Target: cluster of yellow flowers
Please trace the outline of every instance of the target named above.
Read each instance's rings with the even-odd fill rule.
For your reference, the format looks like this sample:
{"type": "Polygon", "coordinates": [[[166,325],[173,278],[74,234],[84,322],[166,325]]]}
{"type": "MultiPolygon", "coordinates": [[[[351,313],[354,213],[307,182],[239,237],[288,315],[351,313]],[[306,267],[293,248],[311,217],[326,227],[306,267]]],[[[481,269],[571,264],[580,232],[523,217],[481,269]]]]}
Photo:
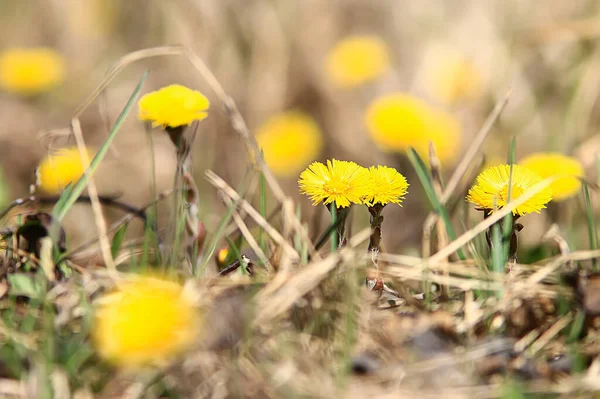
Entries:
{"type": "MultiPolygon", "coordinates": [[[[541,177],[525,167],[518,165],[512,165],[512,178],[510,173],[511,169],[511,165],[501,165],[486,169],[476,178],[476,183],[469,191],[466,200],[476,205],[476,209],[482,210],[489,214],[496,210],[501,208],[509,203],[509,189],[511,201],[517,199],[525,192],[536,184],[542,181],[541,177]]],[[[513,214],[521,216],[533,212],[539,213],[552,198],[552,190],[547,187],[534,194],[528,201],[512,210],[513,214]]]]}
{"type": "Polygon", "coordinates": [[[385,205],[389,203],[394,203],[400,205],[407,192],[408,184],[405,177],[393,168],[382,166],[373,166],[367,169],[353,162],[332,159],[327,161],[327,165],[317,162],[312,163],[300,176],[299,183],[301,192],[311,197],[314,206],[322,202],[326,204],[335,203],[337,208],[344,208],[354,204],[364,204],[371,206],[376,204],[385,205]]]}
{"type": "Polygon", "coordinates": [[[118,366],[129,368],[165,364],[197,342],[202,320],[201,313],[196,307],[194,299],[180,284],[161,277],[151,276],[139,276],[124,281],[120,281],[116,290],[101,297],[98,301],[93,327],[93,341],[98,352],[104,359],[118,366]]]}
{"type": "Polygon", "coordinates": [[[8,49],[0,53],[0,89],[12,93],[24,96],[29,96],[36,95],[51,90],[63,82],[66,72],[65,62],[62,56],[51,48],[16,48],[8,49]]]}
{"type": "Polygon", "coordinates": [[[367,110],[365,118],[369,134],[381,150],[392,152],[403,152],[413,147],[423,159],[428,159],[427,155],[430,141],[435,145],[436,153],[442,164],[452,161],[457,157],[460,146],[461,133],[458,121],[449,114],[433,107],[420,99],[401,93],[393,93],[381,97],[373,101],[367,110]]]}
{"type": "Polygon", "coordinates": [[[264,160],[276,176],[285,177],[295,176],[320,154],[323,144],[322,134],[315,120],[309,116],[299,111],[289,111],[272,116],[259,127],[256,134],[256,139],[259,146],[263,151],[264,160]]]}
{"type": "Polygon", "coordinates": [[[205,119],[208,115],[209,101],[204,95],[197,91],[192,90],[182,85],[173,84],[147,94],[142,97],[139,102],[139,112],[138,116],[140,120],[151,122],[153,127],[172,128],[189,125],[194,121],[199,121],[205,119]]]}
{"type": "Polygon", "coordinates": [[[477,177],[476,184],[468,191],[467,200],[475,205],[477,209],[491,213],[507,204],[508,190],[510,184],[511,199],[517,199],[526,191],[546,178],[554,178],[549,186],[539,191],[523,204],[513,209],[513,214],[521,216],[532,212],[539,213],[550,200],[563,201],[576,195],[580,191],[582,183],[580,179],[584,176],[584,170],[582,165],[577,159],[558,153],[535,153],[526,157],[517,165],[513,165],[512,178],[510,178],[510,165],[489,166],[477,177]]]}
{"type": "Polygon", "coordinates": [[[43,192],[50,194],[55,194],[59,193],[68,185],[75,182],[84,174],[85,170],[89,165],[90,160],[94,157],[91,149],[86,149],[88,160],[83,160],[77,147],[67,147],[59,150],[46,156],[40,163],[36,171],[36,175],[37,179],[36,184],[43,192]]]}

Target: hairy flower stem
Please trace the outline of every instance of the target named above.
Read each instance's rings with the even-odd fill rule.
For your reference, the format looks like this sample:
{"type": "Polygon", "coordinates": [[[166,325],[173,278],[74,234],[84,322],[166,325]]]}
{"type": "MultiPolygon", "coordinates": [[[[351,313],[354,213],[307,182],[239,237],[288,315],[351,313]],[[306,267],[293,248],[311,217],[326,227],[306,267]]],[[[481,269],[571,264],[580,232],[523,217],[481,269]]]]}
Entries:
{"type": "Polygon", "coordinates": [[[197,203],[198,195],[198,190],[192,176],[191,163],[191,142],[183,135],[187,126],[181,126],[173,128],[166,126],[165,130],[168,134],[176,149],[177,159],[177,170],[175,178],[174,187],[176,190],[181,184],[184,194],[183,202],[181,197],[175,196],[176,220],[179,220],[179,215],[185,215],[185,226],[180,226],[176,222],[175,241],[173,257],[175,255],[183,233],[184,228],[188,234],[187,251],[188,259],[191,265],[191,271],[195,274],[199,257],[198,251],[202,248],[198,244],[199,235],[202,225],[198,219],[197,215],[198,209],[197,203]]]}
{"type": "Polygon", "coordinates": [[[327,207],[328,211],[333,215],[335,211],[335,221],[332,217],[332,223],[337,223],[336,233],[338,242],[337,246],[340,250],[347,242],[345,235],[345,230],[346,220],[348,216],[350,211],[350,207],[342,208],[335,208],[335,202],[331,202],[327,207]]]}
{"type": "MultiPolygon", "coordinates": [[[[506,232],[504,230],[504,219],[502,219],[490,226],[486,232],[486,240],[491,252],[493,244],[493,232],[494,226],[499,226],[502,238],[503,245],[509,239],[508,262],[511,263],[517,263],[518,239],[517,234],[523,229],[523,225],[517,222],[520,216],[518,215],[514,215],[510,226],[510,230],[506,232]]],[[[491,215],[491,211],[484,209],[485,219],[491,215]]]]}
{"type": "Polygon", "coordinates": [[[383,209],[385,205],[378,204],[372,206],[368,206],[368,210],[370,214],[370,222],[372,231],[371,233],[368,250],[372,257],[373,261],[377,266],[377,257],[380,250],[380,245],[382,237],[381,226],[384,218],[381,214],[383,209]]]}

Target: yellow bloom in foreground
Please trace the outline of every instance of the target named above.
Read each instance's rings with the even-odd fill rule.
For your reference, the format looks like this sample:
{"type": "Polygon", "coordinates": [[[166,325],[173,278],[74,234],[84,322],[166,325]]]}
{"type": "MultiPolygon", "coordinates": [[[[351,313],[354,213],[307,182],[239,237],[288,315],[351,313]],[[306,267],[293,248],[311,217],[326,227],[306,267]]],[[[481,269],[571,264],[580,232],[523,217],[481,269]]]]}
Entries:
{"type": "Polygon", "coordinates": [[[165,363],[191,346],[196,339],[199,325],[199,317],[191,299],[186,298],[182,286],[175,282],[152,277],[140,277],[125,282],[115,291],[102,298],[95,314],[92,335],[94,344],[98,352],[102,357],[116,365],[126,367],[135,367],[165,363]]]}
{"type": "Polygon", "coordinates": [[[423,72],[426,88],[430,95],[441,102],[448,103],[474,98],[482,91],[483,81],[481,73],[475,65],[456,49],[443,46],[433,46],[426,56],[424,61],[423,72]]]}
{"type": "MultiPolygon", "coordinates": [[[[495,210],[501,208],[507,204],[510,172],[510,165],[501,165],[486,169],[476,178],[476,184],[468,191],[467,200],[475,205],[477,209],[491,213],[495,210]]],[[[513,174],[511,182],[511,200],[519,198],[523,193],[536,184],[542,181],[542,178],[530,170],[520,165],[513,165],[513,174]]],[[[534,195],[527,201],[513,210],[513,214],[521,216],[532,212],[539,213],[552,198],[552,193],[551,188],[547,187],[534,195]]]]}
{"type": "Polygon", "coordinates": [[[455,160],[459,152],[461,135],[460,126],[457,120],[449,114],[434,108],[418,98],[400,93],[395,93],[380,97],[373,102],[367,110],[365,119],[370,135],[380,149],[390,152],[403,152],[413,147],[423,159],[428,159],[429,142],[433,142],[437,156],[443,164],[455,160]]]}
{"type": "Polygon", "coordinates": [[[396,169],[384,166],[373,166],[369,168],[370,177],[372,184],[372,188],[369,194],[365,199],[365,204],[372,206],[378,203],[382,205],[393,203],[400,205],[407,192],[407,189],[409,185],[405,177],[396,170],[396,169]]]}
{"type": "Polygon", "coordinates": [[[292,111],[276,115],[267,120],[258,130],[256,137],[259,147],[263,150],[265,162],[277,176],[286,177],[295,176],[317,157],[322,147],[322,135],[316,122],[309,116],[300,112],[292,111]]]}
{"type": "Polygon", "coordinates": [[[305,194],[311,197],[314,206],[322,202],[326,204],[334,202],[338,208],[348,207],[353,203],[360,204],[371,191],[372,187],[369,171],[353,162],[334,160],[327,160],[327,166],[319,162],[314,162],[305,170],[301,173],[299,181],[300,191],[305,194]]]}
{"type": "Polygon", "coordinates": [[[354,87],[375,79],[382,75],[389,67],[389,55],[387,46],[380,38],[373,36],[351,36],[339,42],[329,53],[326,60],[326,70],[333,83],[339,86],[346,87],[354,87]]]}
{"type": "Polygon", "coordinates": [[[139,119],[152,122],[153,127],[160,126],[164,128],[169,127],[173,128],[188,125],[196,120],[200,121],[207,117],[210,104],[209,100],[201,93],[190,89],[181,85],[174,84],[144,95],[139,102],[139,119]]]}
{"type": "Polygon", "coordinates": [[[577,159],[558,153],[536,153],[530,155],[522,160],[519,164],[531,170],[543,178],[561,175],[566,176],[553,182],[550,186],[554,200],[559,201],[569,198],[577,194],[581,188],[581,182],[577,177],[584,177],[584,170],[582,165],[577,159]]]}
{"type": "Polygon", "coordinates": [[[40,163],[36,171],[37,177],[37,184],[40,189],[47,193],[56,194],[62,191],[68,184],[76,182],[84,173],[94,155],[89,149],[87,150],[88,162],[85,162],[81,157],[77,147],[71,147],[58,150],[58,151],[45,157],[40,163]]]}
{"type": "Polygon", "coordinates": [[[0,55],[0,88],[6,91],[26,96],[33,95],[45,92],[55,87],[63,82],[65,75],[65,62],[61,55],[49,48],[14,48],[3,51],[0,55]]]}

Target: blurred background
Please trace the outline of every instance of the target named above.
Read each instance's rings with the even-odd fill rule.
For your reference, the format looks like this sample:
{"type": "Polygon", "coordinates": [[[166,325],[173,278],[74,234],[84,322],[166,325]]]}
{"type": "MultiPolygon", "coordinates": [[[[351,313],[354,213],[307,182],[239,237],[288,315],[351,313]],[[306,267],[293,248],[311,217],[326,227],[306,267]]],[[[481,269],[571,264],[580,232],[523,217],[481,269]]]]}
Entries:
{"type": "MultiPolygon", "coordinates": [[[[506,162],[511,136],[517,137],[517,160],[535,151],[554,151],[574,156],[584,165],[588,179],[596,176],[596,151],[600,148],[598,96],[600,85],[600,2],[595,0],[547,1],[486,1],[474,0],[401,2],[393,0],[127,0],[1,0],[0,5],[0,52],[6,57],[0,63],[0,175],[0,204],[26,195],[39,160],[60,147],[76,144],[64,134],[76,109],[99,84],[110,67],[130,51],[168,44],[183,44],[201,56],[240,109],[286,193],[297,199],[307,222],[326,217],[322,207],[313,207],[297,190],[297,175],[313,161],[333,158],[354,161],[364,166],[381,165],[394,166],[407,177],[411,187],[402,208],[389,206],[385,213],[384,242],[388,251],[410,251],[419,246],[423,220],[430,208],[404,152],[413,145],[425,159],[428,141],[434,142],[446,179],[495,105],[512,89],[510,101],[485,144],[479,162],[488,165],[506,162]],[[49,48],[58,71],[48,86],[33,91],[11,86],[6,55],[16,49],[49,48]]],[[[210,232],[216,226],[224,209],[214,190],[203,180],[203,170],[212,169],[236,188],[251,165],[244,145],[232,128],[218,100],[184,56],[151,58],[126,67],[81,118],[83,132],[87,145],[99,146],[146,68],[152,70],[143,93],[177,82],[202,92],[212,101],[209,117],[200,123],[193,148],[196,174],[202,197],[200,215],[210,232]]],[[[151,152],[143,125],[132,111],[95,179],[101,194],[121,194],[121,200],[140,207],[150,201],[151,152]]],[[[176,156],[168,137],[157,128],[153,134],[158,192],[172,187],[176,156]]],[[[70,214],[66,227],[72,243],[82,242],[97,234],[89,206],[77,205],[70,214]]],[[[577,218],[556,218],[551,213],[529,216],[524,245],[536,245],[554,217],[577,238],[577,218]]],[[[571,198],[562,214],[583,216],[583,200],[571,198]]],[[[356,213],[355,224],[366,223],[366,212],[356,213]]],[[[42,63],[42,75],[52,68],[42,63]]],[[[482,217],[472,210],[473,221],[482,217]]]]}

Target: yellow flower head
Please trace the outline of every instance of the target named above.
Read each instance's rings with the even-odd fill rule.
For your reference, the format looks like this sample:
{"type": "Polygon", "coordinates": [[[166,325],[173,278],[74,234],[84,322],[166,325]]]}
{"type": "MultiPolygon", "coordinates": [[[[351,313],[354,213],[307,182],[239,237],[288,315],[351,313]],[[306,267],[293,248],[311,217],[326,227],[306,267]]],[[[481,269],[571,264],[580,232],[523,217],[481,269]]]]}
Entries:
{"type": "Polygon", "coordinates": [[[559,201],[569,198],[577,194],[581,188],[581,182],[577,177],[584,177],[584,170],[582,164],[574,158],[558,153],[536,153],[530,155],[522,160],[519,164],[529,169],[544,178],[561,175],[565,176],[554,181],[550,186],[554,200],[559,201]]]}
{"type": "Polygon", "coordinates": [[[368,108],[366,114],[366,122],[368,130],[372,138],[380,149],[390,152],[403,152],[413,146],[422,158],[428,159],[429,142],[433,142],[437,156],[442,163],[453,161],[457,157],[460,146],[461,131],[458,121],[449,114],[433,108],[420,99],[401,93],[394,93],[377,98],[368,108]]]}
{"type": "Polygon", "coordinates": [[[334,160],[327,160],[327,166],[319,162],[314,162],[305,170],[301,173],[299,181],[300,191],[305,194],[311,197],[314,206],[323,201],[325,205],[334,202],[338,208],[348,207],[352,203],[360,204],[371,191],[372,185],[370,178],[369,171],[353,162],[334,160]]]}
{"type": "Polygon", "coordinates": [[[36,171],[38,188],[47,193],[54,194],[60,193],[68,184],[74,183],[83,175],[93,156],[91,151],[87,148],[88,162],[85,162],[81,157],[77,147],[71,147],[58,150],[58,151],[45,157],[40,163],[36,171]]]}
{"type": "Polygon", "coordinates": [[[333,83],[339,86],[346,87],[354,87],[375,79],[382,75],[389,67],[390,63],[388,49],[385,43],[380,38],[373,36],[351,36],[339,42],[329,53],[326,60],[326,70],[333,83]]]}
{"type": "Polygon", "coordinates": [[[393,203],[400,205],[406,193],[409,185],[405,177],[396,170],[396,169],[384,166],[373,166],[369,168],[370,178],[372,182],[372,188],[369,194],[364,201],[368,206],[372,206],[378,203],[382,205],[393,203]]]}
{"type": "Polygon", "coordinates": [[[165,363],[191,346],[196,339],[199,327],[199,316],[191,299],[186,296],[182,286],[175,282],[148,276],[142,276],[119,284],[118,289],[100,299],[95,315],[92,333],[93,342],[98,352],[102,357],[116,365],[130,368],[165,363]]]}
{"type": "MultiPolygon", "coordinates": [[[[510,165],[501,165],[486,169],[476,178],[476,183],[469,191],[467,197],[467,201],[475,204],[476,208],[491,213],[495,210],[501,208],[507,204],[508,195],[509,179],[511,182],[511,190],[510,195],[512,200],[519,198],[523,193],[543,179],[530,170],[520,165],[513,165],[513,171],[512,180],[510,180],[510,165]]],[[[523,204],[512,210],[513,214],[521,216],[532,212],[539,213],[552,198],[552,192],[549,186],[537,193],[523,204]]]]}
{"type": "Polygon", "coordinates": [[[142,97],[139,102],[139,119],[152,122],[153,127],[160,126],[164,128],[169,127],[173,128],[188,125],[196,120],[200,121],[207,117],[210,104],[209,100],[201,93],[180,85],[175,84],[164,87],[159,90],[147,94],[142,97]]]}
{"type": "Polygon", "coordinates": [[[483,84],[481,73],[475,65],[456,49],[443,46],[434,46],[425,58],[423,72],[426,88],[430,95],[439,101],[446,103],[453,103],[457,101],[466,100],[476,97],[481,92],[483,84]]]}
{"type": "Polygon", "coordinates": [[[267,120],[258,130],[256,137],[259,147],[263,149],[265,162],[277,176],[286,177],[295,176],[317,157],[322,147],[322,136],[319,128],[316,123],[311,117],[300,112],[291,111],[276,115],[267,120]]]}
{"type": "Polygon", "coordinates": [[[39,94],[48,91],[62,83],[65,77],[65,63],[62,56],[50,48],[15,48],[8,49],[0,53],[0,88],[8,92],[27,96],[39,94]]]}

